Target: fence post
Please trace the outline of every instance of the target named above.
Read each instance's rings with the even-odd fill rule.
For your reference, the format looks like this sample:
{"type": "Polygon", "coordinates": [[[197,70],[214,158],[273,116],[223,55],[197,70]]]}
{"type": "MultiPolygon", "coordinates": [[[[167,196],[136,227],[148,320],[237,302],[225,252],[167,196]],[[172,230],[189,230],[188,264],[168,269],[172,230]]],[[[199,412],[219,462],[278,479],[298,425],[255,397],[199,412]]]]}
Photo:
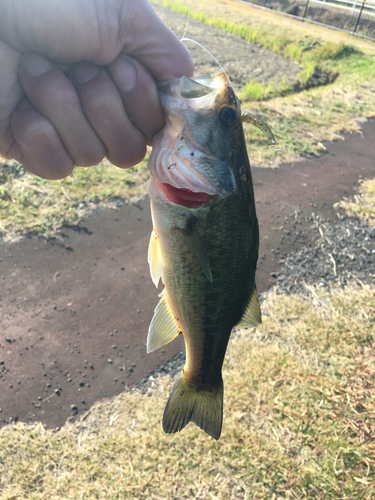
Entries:
{"type": "Polygon", "coordinates": [[[308,10],[309,0],[307,0],[303,16],[303,19],[306,17],[307,11],[308,10]]]}
{"type": "Polygon", "coordinates": [[[357,29],[362,13],[365,3],[366,0],[363,0],[359,14],[356,21],[355,26],[353,30],[353,33],[355,33],[357,29]]]}

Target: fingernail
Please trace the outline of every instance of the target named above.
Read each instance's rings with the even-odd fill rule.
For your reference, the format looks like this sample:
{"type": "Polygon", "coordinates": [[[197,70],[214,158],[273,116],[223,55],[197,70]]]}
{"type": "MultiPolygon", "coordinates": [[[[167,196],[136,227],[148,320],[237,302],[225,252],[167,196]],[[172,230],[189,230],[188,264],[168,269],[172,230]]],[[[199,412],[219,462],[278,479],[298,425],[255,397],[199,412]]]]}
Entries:
{"type": "Polygon", "coordinates": [[[90,63],[87,63],[83,62],[78,64],[74,67],[73,74],[74,72],[74,77],[78,83],[83,84],[88,82],[98,76],[99,72],[99,68],[95,65],[90,63]]]}
{"type": "Polygon", "coordinates": [[[21,60],[21,66],[24,71],[30,76],[35,78],[45,73],[50,70],[52,66],[48,59],[38,54],[34,53],[30,53],[25,55],[21,60]]]}
{"type": "Polygon", "coordinates": [[[129,92],[135,87],[137,79],[137,74],[132,59],[127,56],[120,54],[114,64],[112,73],[116,84],[119,89],[124,92],[129,92]]]}

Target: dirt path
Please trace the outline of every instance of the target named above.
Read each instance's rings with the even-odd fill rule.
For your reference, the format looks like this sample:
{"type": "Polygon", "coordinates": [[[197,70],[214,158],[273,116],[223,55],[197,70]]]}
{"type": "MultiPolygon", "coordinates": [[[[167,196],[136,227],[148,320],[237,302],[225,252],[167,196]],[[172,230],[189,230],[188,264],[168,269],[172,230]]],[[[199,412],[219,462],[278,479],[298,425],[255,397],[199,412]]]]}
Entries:
{"type": "MultiPolygon", "coordinates": [[[[16,420],[29,421],[39,420],[50,427],[61,426],[70,416],[81,415],[96,401],[111,397],[138,382],[149,372],[162,365],[184,347],[181,339],[147,356],[145,349],[148,325],[158,299],[156,290],[149,277],[147,249],[151,226],[148,202],[147,198],[136,205],[125,206],[95,215],[77,226],[63,228],[57,239],[27,238],[19,242],[0,246],[1,312],[0,355],[0,416],[2,424],[16,420]]],[[[344,140],[326,144],[327,152],[318,159],[283,166],[279,169],[253,169],[254,183],[261,234],[260,256],[257,277],[259,291],[263,291],[273,284],[276,273],[292,250],[314,247],[316,235],[309,221],[312,212],[333,220],[337,219],[332,205],[343,197],[354,193],[359,178],[375,176],[374,151],[375,121],[369,121],[362,127],[362,134],[349,135],[344,140]]]]}

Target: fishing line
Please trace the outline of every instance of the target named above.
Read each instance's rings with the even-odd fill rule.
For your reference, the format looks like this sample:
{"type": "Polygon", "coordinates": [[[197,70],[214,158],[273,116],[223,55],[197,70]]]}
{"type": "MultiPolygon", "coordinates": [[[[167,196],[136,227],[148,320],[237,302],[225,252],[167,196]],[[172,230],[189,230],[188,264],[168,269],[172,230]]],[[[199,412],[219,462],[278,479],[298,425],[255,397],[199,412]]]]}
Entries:
{"type": "Polygon", "coordinates": [[[190,17],[190,0],[188,0],[188,7],[186,23],[184,33],[182,37],[180,39],[181,42],[188,41],[194,43],[204,50],[205,50],[207,54],[211,57],[223,72],[227,79],[230,86],[232,86],[229,76],[224,68],[217,59],[208,49],[198,42],[190,38],[186,37],[186,35],[188,28],[190,17]]]}
{"type": "Polygon", "coordinates": [[[194,43],[206,51],[216,63],[218,65],[225,75],[231,87],[232,85],[230,79],[225,69],[224,68],[216,58],[208,49],[198,42],[192,39],[185,37],[184,36],[181,40],[182,42],[187,41],[193,42],[194,43]]]}
{"type": "Polygon", "coordinates": [[[181,37],[180,41],[183,41],[187,32],[188,27],[190,18],[190,0],[188,0],[188,7],[186,23],[184,32],[182,37],[181,37]]]}
{"type": "MultiPolygon", "coordinates": [[[[245,111],[242,114],[242,122],[246,122],[251,123],[264,132],[268,139],[268,148],[275,150],[279,150],[283,149],[283,146],[279,145],[275,139],[271,130],[267,123],[258,117],[249,112],[245,111]]],[[[229,76],[224,68],[213,54],[205,47],[200,43],[190,38],[186,37],[187,32],[190,18],[190,0],[188,0],[188,5],[187,18],[184,33],[180,40],[181,42],[188,41],[194,43],[204,50],[215,62],[219,67],[224,74],[227,79],[230,86],[233,87],[231,82],[229,76]]]]}

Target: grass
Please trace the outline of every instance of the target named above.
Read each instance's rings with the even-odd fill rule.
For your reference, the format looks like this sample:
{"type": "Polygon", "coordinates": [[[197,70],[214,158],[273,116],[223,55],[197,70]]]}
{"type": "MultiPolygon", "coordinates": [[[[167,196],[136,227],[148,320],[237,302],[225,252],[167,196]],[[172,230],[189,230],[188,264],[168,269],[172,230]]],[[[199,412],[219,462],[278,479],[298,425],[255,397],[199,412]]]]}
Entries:
{"type": "Polygon", "coordinates": [[[344,199],[335,205],[345,209],[349,216],[358,217],[369,222],[371,225],[375,225],[375,178],[363,180],[360,185],[359,192],[353,199],[344,199]]]}
{"type": "Polygon", "coordinates": [[[89,168],[76,168],[70,176],[62,180],[56,181],[48,181],[30,174],[15,162],[9,164],[3,164],[3,168],[0,172],[0,233],[13,237],[22,232],[30,232],[48,234],[56,229],[63,223],[75,223],[82,217],[94,212],[100,207],[109,206],[114,207],[118,202],[136,195],[141,190],[146,190],[144,184],[148,180],[147,159],[136,167],[124,171],[105,161],[95,167],[89,168]]]}
{"type": "Polygon", "coordinates": [[[276,83],[275,82],[271,83],[266,86],[261,83],[251,80],[244,85],[241,96],[243,100],[245,98],[250,101],[260,101],[265,100],[269,98],[280,96],[284,96],[290,94],[294,92],[294,88],[292,84],[284,82],[276,83]]]}
{"type": "Polygon", "coordinates": [[[312,499],[369,500],[375,497],[375,415],[373,379],[375,375],[374,338],[375,291],[368,286],[337,291],[329,295],[318,288],[310,299],[295,296],[287,297],[269,293],[263,305],[264,323],[258,330],[239,331],[230,343],[224,367],[225,394],[223,435],[217,443],[192,424],[176,435],[165,435],[161,429],[162,412],[173,383],[169,376],[156,380],[146,395],[136,392],[124,393],[113,400],[94,408],[79,422],[68,424],[57,432],[44,429],[41,424],[31,425],[19,423],[5,427],[0,431],[0,499],[7,499],[156,499],[312,499]]]}

